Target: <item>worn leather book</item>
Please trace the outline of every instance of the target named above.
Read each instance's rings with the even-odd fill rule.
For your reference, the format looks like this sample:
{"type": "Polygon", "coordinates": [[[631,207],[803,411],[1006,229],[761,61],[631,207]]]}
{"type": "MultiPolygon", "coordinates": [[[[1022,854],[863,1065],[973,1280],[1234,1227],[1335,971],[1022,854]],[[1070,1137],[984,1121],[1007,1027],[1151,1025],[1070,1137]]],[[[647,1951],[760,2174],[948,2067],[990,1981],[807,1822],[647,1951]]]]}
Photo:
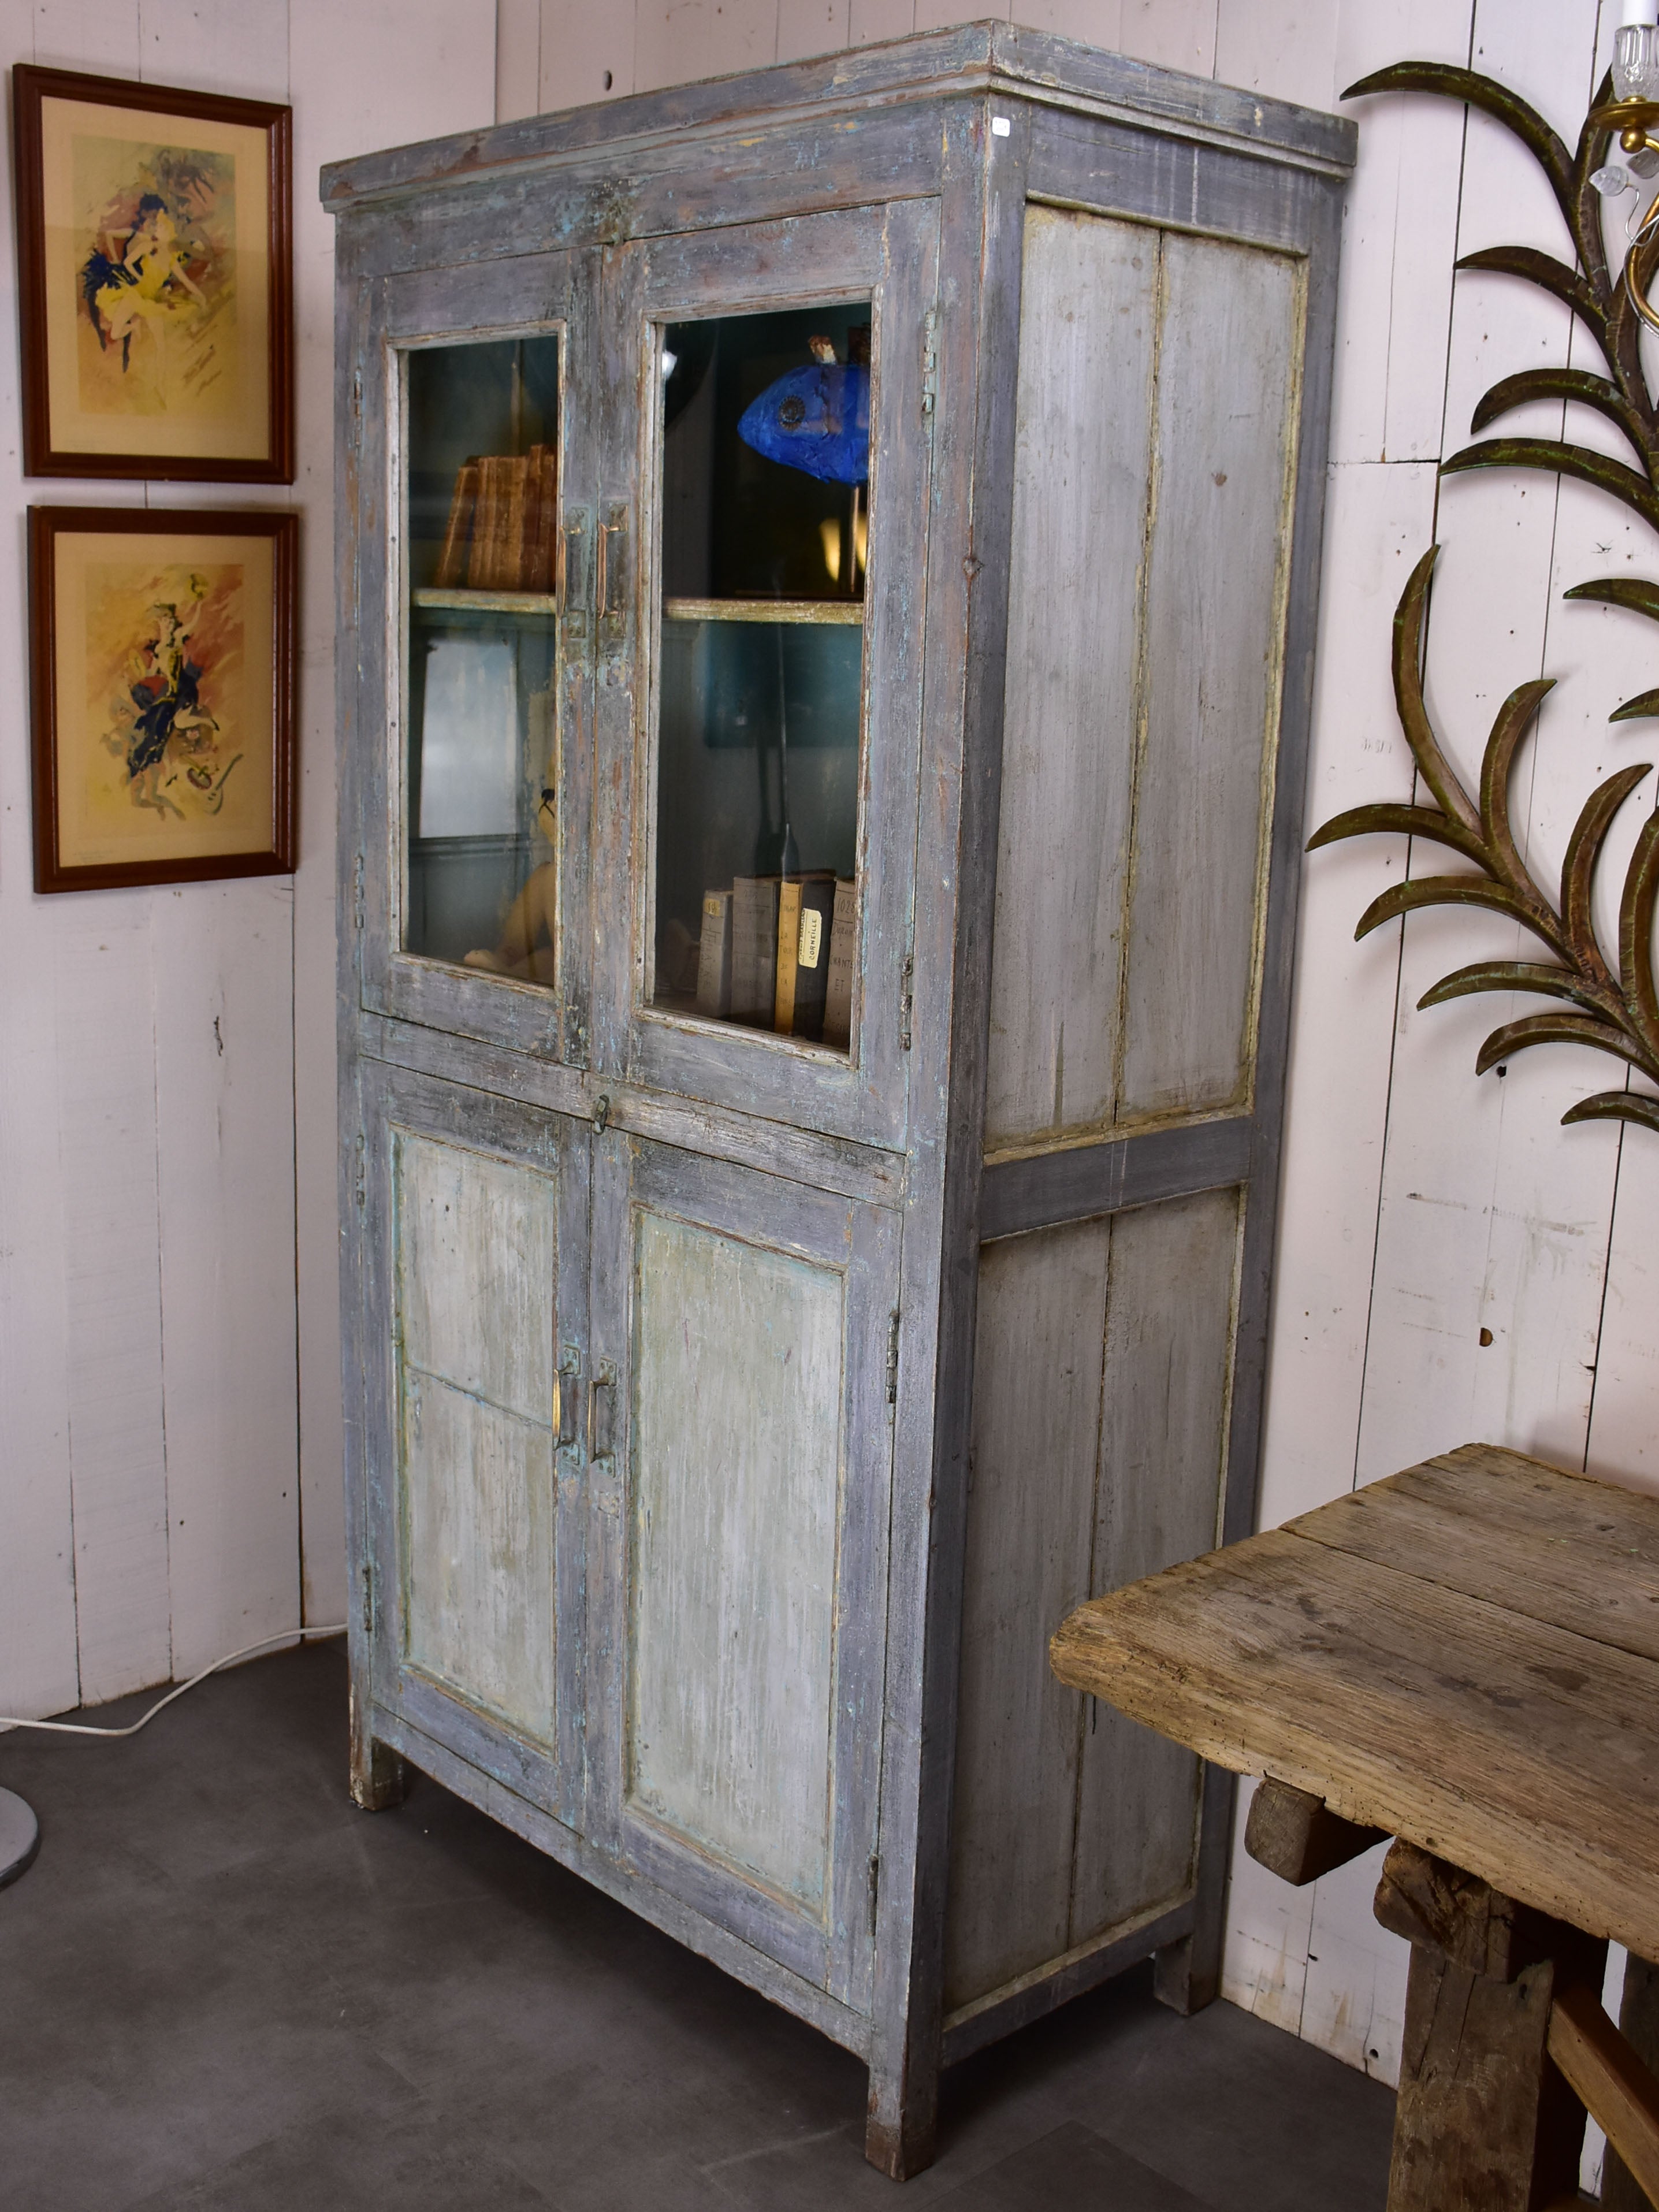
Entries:
{"type": "Polygon", "coordinates": [[[836,882],[833,915],[830,933],[823,1041],[842,1050],[849,1049],[854,977],[857,948],[858,896],[856,878],[840,878],[836,882]]]}
{"type": "Polygon", "coordinates": [[[729,1018],[732,1010],[732,892],[729,890],[706,891],[702,902],[696,997],[696,1013],[711,1018],[729,1018]]]}
{"type": "Polygon", "coordinates": [[[437,589],[453,589],[461,586],[466,576],[470,543],[479,493],[480,465],[477,457],[468,459],[458,471],[447,523],[434,580],[437,589]]]}
{"type": "Polygon", "coordinates": [[[775,1008],[780,877],[735,878],[732,896],[732,1020],[770,1030],[773,1026],[775,1008]]]}
{"type": "Polygon", "coordinates": [[[780,892],[774,1026],[780,1032],[817,1040],[823,1033],[829,960],[829,944],[835,888],[834,874],[827,872],[783,880],[780,892]]]}
{"type": "Polygon", "coordinates": [[[529,481],[526,522],[526,549],[521,588],[547,594],[555,590],[555,552],[556,536],[557,459],[555,446],[533,444],[529,455],[529,481]]]}

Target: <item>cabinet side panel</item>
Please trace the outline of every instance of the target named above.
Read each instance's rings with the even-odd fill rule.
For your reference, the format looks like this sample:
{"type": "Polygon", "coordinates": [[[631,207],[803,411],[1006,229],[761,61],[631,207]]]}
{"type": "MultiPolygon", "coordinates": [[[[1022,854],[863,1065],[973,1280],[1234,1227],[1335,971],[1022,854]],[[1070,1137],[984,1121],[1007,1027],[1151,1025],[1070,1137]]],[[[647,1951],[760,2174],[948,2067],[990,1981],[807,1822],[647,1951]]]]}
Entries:
{"type": "Polygon", "coordinates": [[[992,976],[986,1128],[990,1148],[1111,1119],[1135,708],[1136,638],[1146,514],[1159,233],[1149,227],[1033,206],[1025,219],[1000,815],[992,976]]]}
{"type": "Polygon", "coordinates": [[[555,1740],[556,1661],[552,1338],[556,1281],[557,1185],[554,1177],[404,1131],[395,1138],[396,1257],[393,1328],[398,1351],[399,1516],[405,1662],[544,1743],[555,1740]]]}
{"type": "Polygon", "coordinates": [[[1304,298],[1303,264],[1279,255],[1169,233],[1163,239],[1154,483],[1146,587],[1140,750],[1136,781],[1118,1119],[1243,1108],[1249,1103],[1266,846],[1279,716],[1304,298]]]}
{"type": "Polygon", "coordinates": [[[1079,1735],[1079,1701],[1049,1671],[1047,1641],[1065,1615],[1087,1595],[1099,1431],[1103,1336],[1111,1224],[1096,1220],[1000,1240],[982,1248],[980,1266],[967,1546],[946,1951],[946,2008],[962,2006],[1066,1948],[1079,1735]]]}
{"type": "MultiPolygon", "coordinates": [[[[1209,1550],[1216,1545],[1227,1428],[1239,1223],[1238,1193],[1223,1190],[1119,1214],[1113,1224],[1100,1437],[1099,1486],[1091,1595],[1095,1596],[1209,1550]]],[[[1092,1699],[1084,1738],[1072,1941],[1073,1945],[1190,1888],[1195,1843],[1200,1766],[1193,1754],[1092,1699]]]]}
{"type": "Polygon", "coordinates": [[[632,1526],[628,1790],[630,1807],[822,1917],[827,1897],[843,1376],[843,1276],[837,1271],[641,1209],[635,1212],[632,1526]]]}

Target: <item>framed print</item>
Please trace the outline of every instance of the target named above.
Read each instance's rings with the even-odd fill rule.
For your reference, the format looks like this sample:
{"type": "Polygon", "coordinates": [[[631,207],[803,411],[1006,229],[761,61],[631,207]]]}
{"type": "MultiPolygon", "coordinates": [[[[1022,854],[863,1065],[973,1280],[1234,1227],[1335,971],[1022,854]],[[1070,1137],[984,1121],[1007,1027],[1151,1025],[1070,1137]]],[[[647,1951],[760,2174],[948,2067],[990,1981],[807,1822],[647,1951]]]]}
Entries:
{"type": "Polygon", "coordinates": [[[18,64],[13,70],[25,462],[27,475],[287,483],[294,477],[290,111],[289,107],[18,64]]]}
{"type": "Polygon", "coordinates": [[[295,865],[294,742],[297,516],[268,510],[172,511],[38,507],[28,509],[36,891],[51,892],[291,872],[295,865]]]}

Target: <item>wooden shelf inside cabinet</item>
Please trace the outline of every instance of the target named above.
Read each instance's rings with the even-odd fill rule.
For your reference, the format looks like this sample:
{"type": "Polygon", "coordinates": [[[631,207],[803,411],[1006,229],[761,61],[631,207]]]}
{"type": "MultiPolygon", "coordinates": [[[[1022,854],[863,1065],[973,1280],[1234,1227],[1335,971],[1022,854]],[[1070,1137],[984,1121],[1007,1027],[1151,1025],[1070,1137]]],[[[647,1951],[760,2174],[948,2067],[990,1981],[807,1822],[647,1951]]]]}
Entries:
{"type": "Polygon", "coordinates": [[[715,622],[862,626],[866,603],[861,599],[815,600],[793,599],[708,599],[671,597],[664,600],[665,619],[684,622],[715,622]]]}
{"type": "Polygon", "coordinates": [[[411,591],[411,604],[418,610],[431,611],[496,613],[554,618],[559,611],[556,596],[547,593],[422,587],[411,591]]]}

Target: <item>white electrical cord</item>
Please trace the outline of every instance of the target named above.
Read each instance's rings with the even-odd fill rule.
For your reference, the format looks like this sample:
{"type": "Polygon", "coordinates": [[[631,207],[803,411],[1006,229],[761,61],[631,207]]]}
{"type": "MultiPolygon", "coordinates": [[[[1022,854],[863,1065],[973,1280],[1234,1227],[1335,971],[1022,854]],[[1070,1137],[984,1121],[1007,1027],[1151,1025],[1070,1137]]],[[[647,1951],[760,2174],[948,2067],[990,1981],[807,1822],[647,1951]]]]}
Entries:
{"type": "Polygon", "coordinates": [[[307,1626],[284,1632],[224,1656],[165,1695],[138,1720],[122,1729],[0,1716],[0,1731],[25,1729],[110,1739],[129,1738],[145,1727],[164,1707],[214,1674],[240,1660],[274,1645],[289,1644],[297,1638],[328,1637],[345,1632],[347,1623],[319,1627],[307,1626]]]}

